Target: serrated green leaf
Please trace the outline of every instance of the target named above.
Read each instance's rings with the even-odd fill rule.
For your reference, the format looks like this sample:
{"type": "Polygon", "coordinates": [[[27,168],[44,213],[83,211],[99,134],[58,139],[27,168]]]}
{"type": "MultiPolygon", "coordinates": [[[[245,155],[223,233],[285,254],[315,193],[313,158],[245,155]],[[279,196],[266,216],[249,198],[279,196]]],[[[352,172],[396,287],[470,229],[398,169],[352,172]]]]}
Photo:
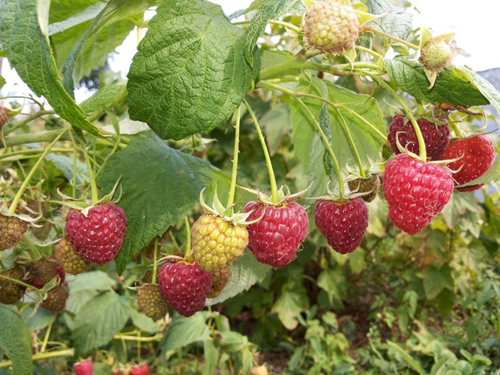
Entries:
{"type": "Polygon", "coordinates": [[[229,298],[233,297],[242,292],[247,290],[256,283],[262,281],[267,273],[271,268],[270,266],[259,263],[251,253],[247,249],[244,255],[231,265],[231,273],[229,281],[224,289],[218,297],[211,299],[207,299],[207,304],[208,306],[223,302],[229,298]]]}
{"type": "Polygon", "coordinates": [[[86,272],[79,275],[75,276],[75,278],[68,283],[71,292],[76,292],[84,290],[94,290],[103,291],[108,290],[113,287],[116,283],[116,281],[108,276],[108,274],[102,271],[93,271],[89,272],[86,272]]]}
{"type": "Polygon", "coordinates": [[[180,139],[198,132],[208,132],[232,115],[252,86],[253,73],[243,57],[245,32],[232,24],[222,15],[211,8],[208,3],[195,0],[166,0],[158,7],[156,16],[149,23],[150,29],[139,46],[128,75],[129,107],[130,119],[144,121],[162,138],[180,139]]]}
{"type": "Polygon", "coordinates": [[[394,59],[384,61],[384,66],[392,80],[401,90],[405,91],[418,99],[431,103],[443,102],[453,105],[459,105],[467,107],[472,106],[489,104],[488,100],[478,89],[468,74],[457,68],[446,69],[439,74],[433,87],[429,89],[429,83],[421,64],[413,60],[409,57],[398,57],[394,59]]]}
{"type": "Polygon", "coordinates": [[[327,294],[331,304],[334,298],[342,299],[345,293],[343,284],[346,283],[342,274],[342,270],[338,268],[331,268],[327,270],[322,272],[321,272],[318,278],[318,286],[324,290],[327,294]]]}
{"type": "Polygon", "coordinates": [[[165,351],[177,349],[198,341],[206,341],[210,335],[209,330],[205,322],[206,316],[202,311],[188,318],[182,316],[178,314],[174,314],[172,322],[168,329],[167,333],[160,344],[165,351]]]}
{"type": "Polygon", "coordinates": [[[423,279],[423,284],[425,292],[427,298],[432,299],[439,295],[443,289],[447,288],[453,290],[454,285],[453,280],[451,276],[451,270],[449,266],[446,265],[438,269],[432,266],[428,268],[428,271],[424,274],[423,279]]]}
{"type": "Polygon", "coordinates": [[[113,339],[114,335],[120,331],[124,326],[130,315],[130,308],[129,303],[126,297],[121,297],[115,293],[109,292],[101,295],[93,299],[80,309],[74,321],[75,325],[72,334],[72,339],[74,340],[77,352],[83,354],[106,344],[113,339]]]}
{"type": "Polygon", "coordinates": [[[2,322],[2,329],[0,329],[0,350],[5,352],[13,363],[13,375],[29,375],[33,374],[33,365],[31,353],[31,337],[28,327],[20,314],[12,307],[0,304],[0,322],[2,322]]]}
{"type": "Polygon", "coordinates": [[[87,131],[92,134],[99,135],[98,129],[87,120],[85,115],[63,88],[52,54],[47,38],[42,34],[36,12],[36,0],[5,0],[2,4],[2,12],[0,12],[0,38],[10,63],[16,70],[19,75],[23,80],[37,96],[44,96],[55,111],[75,128],[87,131]]]}
{"type": "MultiPolygon", "coordinates": [[[[84,8],[76,14],[69,17],[58,22],[55,22],[49,25],[49,35],[53,35],[62,32],[87,21],[92,20],[99,14],[106,5],[106,4],[102,2],[98,2],[88,6],[84,8]]],[[[58,3],[55,1],[51,3],[58,3]]],[[[73,6],[74,8],[79,9],[74,6],[73,6]]]]}
{"type": "Polygon", "coordinates": [[[161,330],[158,325],[157,326],[153,320],[142,313],[141,313],[134,308],[132,308],[131,311],[131,318],[134,325],[142,331],[145,332],[153,334],[156,333],[160,332],[161,330]]]}
{"type": "Polygon", "coordinates": [[[46,160],[47,159],[53,162],[56,168],[60,170],[68,181],[72,181],[75,176],[76,180],[76,185],[83,185],[85,181],[90,181],[88,170],[86,164],[82,162],[78,159],[76,161],[76,174],[74,177],[73,170],[73,166],[74,158],[64,155],[60,155],[52,153],[48,153],[46,156],[46,160]]]}
{"type": "Polygon", "coordinates": [[[392,5],[388,0],[368,0],[365,5],[367,6],[369,12],[375,15],[381,15],[381,17],[366,25],[377,27],[384,32],[404,40],[406,40],[412,31],[412,27],[413,15],[403,8],[392,5]]]}
{"type": "Polygon", "coordinates": [[[285,286],[281,292],[271,311],[273,312],[277,312],[280,320],[286,329],[293,330],[298,326],[297,315],[306,310],[309,306],[306,290],[301,284],[300,287],[296,287],[292,289],[289,289],[285,286]]]}
{"type": "Polygon", "coordinates": [[[119,100],[121,100],[125,98],[127,94],[126,85],[111,85],[103,87],[99,90],[89,98],[80,104],[80,107],[87,113],[89,113],[106,108],[108,108],[113,105],[119,100]]]}
{"type": "Polygon", "coordinates": [[[462,68],[465,72],[469,74],[476,86],[479,90],[489,101],[491,105],[495,108],[498,113],[500,113],[500,94],[491,83],[469,68],[467,67],[462,68]]]}
{"type": "Polygon", "coordinates": [[[210,165],[201,159],[180,152],[169,147],[152,132],[148,132],[135,139],[128,147],[110,157],[98,178],[97,183],[103,188],[101,195],[105,195],[111,191],[119,179],[122,196],[118,203],[125,211],[127,219],[127,233],[121,250],[116,258],[117,270],[121,274],[131,259],[157,236],[163,235],[167,228],[175,223],[192,209],[193,205],[198,201],[200,191],[210,182],[210,165]]]}
{"type": "Polygon", "coordinates": [[[36,313],[33,316],[34,309],[35,309],[34,305],[24,310],[21,314],[25,321],[28,325],[30,331],[35,331],[43,329],[52,323],[56,320],[57,314],[49,312],[44,309],[37,309],[36,313]]]}
{"type": "Polygon", "coordinates": [[[302,5],[301,0],[267,0],[252,19],[246,33],[244,52],[246,61],[253,67],[254,51],[258,38],[262,36],[269,21],[273,19],[276,19],[282,15],[287,13],[296,8],[298,4],[302,5]]]}
{"type": "Polygon", "coordinates": [[[218,355],[218,351],[214,344],[212,340],[208,339],[204,341],[204,363],[202,375],[213,375],[215,371],[217,365],[218,355]]]}
{"type": "Polygon", "coordinates": [[[387,341],[387,343],[388,347],[392,349],[402,357],[409,366],[419,374],[424,375],[425,373],[424,369],[423,369],[421,363],[416,360],[402,348],[397,344],[393,342],[389,341],[387,341]]]}
{"type": "Polygon", "coordinates": [[[269,151],[271,155],[274,155],[282,143],[284,135],[288,133],[291,127],[290,118],[290,109],[286,103],[279,103],[269,111],[260,119],[259,123],[264,130],[268,144],[269,151]]]}

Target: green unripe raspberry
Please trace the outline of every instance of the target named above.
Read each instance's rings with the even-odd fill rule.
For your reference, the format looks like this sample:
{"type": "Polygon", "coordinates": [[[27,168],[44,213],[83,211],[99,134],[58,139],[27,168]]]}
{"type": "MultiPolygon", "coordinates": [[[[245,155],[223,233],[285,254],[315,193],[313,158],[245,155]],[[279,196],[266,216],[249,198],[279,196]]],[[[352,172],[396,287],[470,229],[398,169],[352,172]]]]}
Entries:
{"type": "Polygon", "coordinates": [[[303,28],[308,44],[320,51],[333,54],[340,54],[354,47],[359,34],[359,21],[355,12],[352,6],[333,0],[324,0],[315,4],[309,8],[304,20],[303,28]]]}
{"type": "Polygon", "coordinates": [[[45,299],[40,306],[46,310],[52,312],[60,312],[64,310],[67,300],[69,296],[69,292],[68,288],[66,284],[62,284],[57,286],[49,291],[48,291],[45,299]]]}
{"type": "Polygon", "coordinates": [[[0,251],[8,249],[14,246],[21,239],[23,235],[27,230],[28,226],[27,222],[24,221],[14,216],[5,216],[0,214],[0,251]]]}
{"type": "Polygon", "coordinates": [[[227,267],[238,258],[243,255],[244,250],[248,243],[248,232],[245,227],[238,225],[234,225],[221,217],[208,214],[204,214],[195,222],[192,228],[192,233],[193,253],[197,264],[204,270],[212,273],[227,267]]]}
{"type": "Polygon", "coordinates": [[[57,261],[61,264],[65,272],[73,275],[77,275],[82,273],[89,267],[90,263],[86,262],[75,250],[69,241],[63,238],[57,245],[55,253],[55,257],[57,261]]]}
{"type": "Polygon", "coordinates": [[[140,310],[147,316],[155,320],[160,319],[164,317],[168,311],[168,306],[162,296],[158,285],[150,284],[144,284],[139,290],[137,294],[137,302],[140,310]]]}
{"type": "Polygon", "coordinates": [[[212,286],[210,291],[207,297],[210,298],[214,298],[218,296],[228,283],[230,276],[230,267],[226,267],[212,274],[212,286]]]}
{"type": "Polygon", "coordinates": [[[348,182],[349,189],[353,192],[358,193],[366,193],[370,192],[369,194],[361,196],[361,197],[365,202],[369,202],[373,201],[378,194],[380,186],[380,180],[377,174],[373,174],[366,178],[359,178],[355,180],[348,182]]]}
{"type": "Polygon", "coordinates": [[[428,69],[432,71],[439,72],[450,66],[455,54],[455,50],[450,41],[447,39],[437,37],[429,40],[423,47],[421,51],[421,55],[420,60],[423,65],[428,69]]]}
{"type": "MultiPolygon", "coordinates": [[[[0,303],[7,304],[14,304],[20,301],[22,298],[26,289],[26,287],[13,281],[2,278],[0,278],[0,303]]],[[[21,266],[17,265],[15,267],[5,271],[0,274],[0,275],[8,277],[17,280],[22,281],[24,277],[25,273],[24,269],[21,266]]]]}

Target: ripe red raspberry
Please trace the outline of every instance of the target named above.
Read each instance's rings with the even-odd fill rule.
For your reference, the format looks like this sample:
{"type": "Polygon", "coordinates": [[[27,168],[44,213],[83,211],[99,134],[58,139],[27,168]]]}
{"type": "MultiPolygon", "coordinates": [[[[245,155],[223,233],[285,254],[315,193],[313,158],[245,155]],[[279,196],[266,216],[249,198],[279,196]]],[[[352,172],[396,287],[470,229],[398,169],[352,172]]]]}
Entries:
{"type": "Polygon", "coordinates": [[[104,264],[114,259],[121,248],[127,227],[127,221],[124,212],[122,208],[113,204],[100,204],[90,209],[86,217],[83,212],[76,211],[72,211],[68,214],[66,224],[66,235],[75,248],[76,252],[82,256],[86,261],[97,264],[104,264]]]}
{"type": "Polygon", "coordinates": [[[149,375],[149,366],[146,364],[145,364],[141,366],[135,366],[131,368],[130,375],[149,375]]]}
{"type": "Polygon", "coordinates": [[[412,235],[424,229],[444,207],[451,197],[454,185],[450,169],[436,164],[426,163],[415,159],[405,154],[401,154],[388,163],[383,175],[383,191],[389,206],[389,217],[398,228],[412,235]]]}
{"type": "MultiPolygon", "coordinates": [[[[0,278],[0,303],[7,304],[15,304],[21,300],[24,294],[26,287],[13,281],[4,278],[0,278]]],[[[21,281],[23,280],[25,273],[24,269],[20,265],[16,265],[15,267],[8,270],[2,272],[0,275],[9,277],[9,278],[21,281]]]]}
{"type": "Polygon", "coordinates": [[[183,262],[175,263],[166,262],[161,268],[159,274],[159,286],[163,297],[170,306],[181,315],[188,317],[203,309],[205,305],[205,301],[210,290],[212,282],[212,275],[202,269],[196,264],[188,264],[183,262]]]}
{"type": "Polygon", "coordinates": [[[210,298],[214,298],[218,296],[225,287],[227,284],[230,278],[230,267],[226,267],[212,274],[212,284],[211,288],[207,297],[210,298]]]}
{"type": "Polygon", "coordinates": [[[348,182],[349,189],[353,192],[360,193],[370,193],[360,197],[366,202],[370,202],[374,200],[378,194],[380,187],[380,179],[377,174],[373,174],[366,178],[358,178],[352,181],[348,182]]]}
{"type": "Polygon", "coordinates": [[[153,319],[153,320],[157,320],[165,317],[165,316],[168,311],[168,306],[162,296],[158,285],[150,284],[143,284],[138,291],[137,296],[137,301],[139,309],[147,316],[153,319]]]}
{"type": "Polygon", "coordinates": [[[28,223],[14,216],[5,216],[0,213],[0,251],[8,249],[14,246],[21,239],[28,228],[28,223]]]}
{"type": "MultiPolygon", "coordinates": [[[[462,138],[451,141],[450,145],[439,157],[440,160],[460,159],[449,164],[448,166],[451,170],[458,171],[452,175],[456,185],[461,185],[472,181],[486,173],[493,163],[495,156],[495,150],[492,141],[486,136],[479,135],[468,138],[462,138]]],[[[472,191],[480,188],[484,184],[456,189],[462,192],[472,191]]]]}
{"type": "Polygon", "coordinates": [[[272,206],[268,206],[260,202],[252,201],[247,203],[244,209],[245,212],[253,211],[247,219],[247,221],[252,221],[262,217],[259,221],[248,226],[249,240],[248,248],[250,249],[258,261],[276,268],[282,268],[291,262],[295,256],[300,246],[305,239],[309,223],[307,214],[302,206],[294,202],[291,202],[278,207],[272,206]]]}
{"type": "Polygon", "coordinates": [[[29,266],[28,269],[32,277],[29,280],[29,284],[37,288],[41,288],[50,281],[56,276],[58,275],[60,279],[60,284],[64,283],[65,279],[65,273],[63,267],[59,264],[53,259],[40,259],[34,263],[29,266]]]}
{"type": "Polygon", "coordinates": [[[60,264],[63,267],[64,271],[72,275],[77,275],[84,272],[88,267],[89,263],[84,260],[75,250],[71,243],[67,239],[63,239],[57,244],[55,254],[55,258],[60,264]]]}
{"type": "Polygon", "coordinates": [[[53,312],[60,312],[64,310],[67,300],[69,296],[69,292],[67,284],[61,284],[47,292],[46,299],[42,302],[41,307],[48,311],[53,312]]]}
{"type": "MultiPolygon", "coordinates": [[[[427,155],[431,160],[436,160],[441,153],[445,150],[449,143],[450,139],[450,130],[448,124],[438,125],[423,118],[418,118],[417,123],[422,133],[426,147],[427,155]]],[[[397,146],[396,138],[398,139],[401,146],[411,152],[417,154],[419,153],[419,147],[417,138],[410,120],[405,122],[405,117],[399,113],[394,116],[389,130],[388,139],[395,154],[401,154],[397,146]]]]}
{"type": "Polygon", "coordinates": [[[314,213],[315,223],[319,230],[326,238],[330,246],[336,251],[342,254],[350,253],[357,249],[363,240],[364,234],[368,225],[368,211],[366,203],[360,198],[345,201],[319,200],[316,204],[314,213]]]}
{"type": "Polygon", "coordinates": [[[248,243],[248,233],[246,228],[242,226],[232,224],[222,217],[209,214],[204,214],[193,224],[192,231],[193,253],[197,264],[203,269],[209,272],[215,272],[230,265],[234,261],[243,255],[244,250],[248,243]]]}
{"type": "Polygon", "coordinates": [[[85,360],[75,364],[74,369],[76,375],[92,375],[93,373],[93,364],[91,360],[87,359],[88,360],[85,360]]]}

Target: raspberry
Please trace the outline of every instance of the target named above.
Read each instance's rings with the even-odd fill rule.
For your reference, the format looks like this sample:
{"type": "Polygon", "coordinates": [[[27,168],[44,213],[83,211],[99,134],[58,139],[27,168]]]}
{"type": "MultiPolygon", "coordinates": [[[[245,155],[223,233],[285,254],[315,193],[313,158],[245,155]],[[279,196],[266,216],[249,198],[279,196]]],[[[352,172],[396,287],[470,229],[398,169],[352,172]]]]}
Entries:
{"type": "Polygon", "coordinates": [[[14,216],[5,216],[0,213],[0,251],[8,249],[14,246],[21,239],[28,228],[28,223],[14,216]]]}
{"type": "Polygon", "coordinates": [[[159,285],[162,296],[171,307],[181,315],[188,317],[203,309],[205,305],[206,298],[210,290],[212,282],[212,275],[201,268],[196,264],[188,264],[183,262],[175,263],[166,262],[161,268],[159,274],[159,285]]]}
{"type": "Polygon", "coordinates": [[[412,158],[405,154],[401,154],[388,163],[383,175],[383,191],[389,206],[389,217],[398,228],[412,235],[424,229],[444,207],[451,197],[454,185],[451,172],[448,168],[436,164],[426,163],[412,158]]]}
{"type": "MultiPolygon", "coordinates": [[[[483,175],[492,166],[495,156],[495,150],[492,142],[488,137],[480,135],[468,138],[464,138],[453,140],[445,151],[439,157],[440,160],[460,159],[449,164],[449,169],[458,171],[453,176],[456,185],[461,185],[470,182],[483,175]]],[[[480,188],[483,184],[456,189],[462,192],[472,191],[480,188]]]]}
{"type": "Polygon", "coordinates": [[[165,316],[168,311],[168,306],[162,296],[158,285],[148,284],[143,284],[139,290],[137,294],[137,302],[140,310],[147,316],[155,320],[161,319],[165,316]]]}
{"type": "Polygon", "coordinates": [[[320,200],[316,203],[314,215],[316,225],[320,231],[326,238],[329,244],[333,249],[341,254],[351,253],[358,248],[362,241],[368,224],[368,211],[366,203],[360,198],[343,201],[320,200]]]}
{"type": "Polygon", "coordinates": [[[32,277],[29,280],[29,284],[37,288],[41,288],[55,277],[58,275],[60,279],[60,284],[64,283],[65,279],[65,273],[63,267],[54,260],[52,259],[41,259],[30,265],[28,269],[32,277]]]}
{"type": "Polygon", "coordinates": [[[114,259],[121,247],[123,242],[127,227],[127,222],[124,211],[121,207],[111,204],[100,204],[90,209],[86,217],[83,212],[72,211],[68,214],[66,224],[66,232],[68,240],[72,243],[77,253],[83,257],[83,259],[91,263],[100,264],[106,263],[114,259]]]}
{"type": "Polygon", "coordinates": [[[420,61],[424,67],[430,70],[438,73],[442,71],[446,68],[450,66],[455,54],[455,49],[452,44],[450,40],[439,37],[435,37],[430,39],[423,47],[421,51],[420,61]]]}
{"type": "Polygon", "coordinates": [[[6,108],[1,105],[0,106],[0,132],[3,127],[9,120],[8,112],[7,112],[6,108]]]}
{"type": "Polygon", "coordinates": [[[226,267],[212,274],[212,284],[211,288],[207,297],[210,298],[214,298],[218,296],[228,283],[230,276],[230,267],[226,267]]]}
{"type": "Polygon", "coordinates": [[[263,366],[257,366],[252,368],[250,371],[249,375],[268,375],[268,371],[266,367],[267,366],[261,365],[263,366]]]}
{"type": "Polygon", "coordinates": [[[356,14],[352,6],[333,0],[326,0],[316,3],[310,7],[305,17],[303,25],[304,32],[308,43],[314,48],[322,52],[336,54],[340,54],[353,48],[359,34],[359,22],[356,14]]]}
{"type": "MultiPolygon", "coordinates": [[[[450,141],[450,130],[448,124],[438,125],[423,118],[418,118],[417,123],[422,133],[425,144],[428,157],[435,161],[441,153],[446,149],[450,141]]],[[[404,116],[396,113],[390,126],[388,137],[391,147],[395,154],[400,154],[397,144],[396,139],[398,139],[401,146],[411,152],[417,154],[419,153],[419,147],[417,137],[410,121],[405,122],[404,116]]]]}
{"type": "Polygon", "coordinates": [[[141,366],[135,366],[131,368],[130,375],[149,375],[149,366],[146,364],[145,364],[141,366]]]}
{"type": "Polygon", "coordinates": [[[360,197],[366,202],[370,202],[374,200],[378,194],[380,187],[380,179],[377,174],[373,174],[366,178],[359,178],[348,182],[349,189],[354,192],[359,193],[366,193],[371,192],[368,194],[360,197]]]}
{"type": "Polygon", "coordinates": [[[75,363],[74,370],[76,374],[77,375],[92,375],[93,373],[93,365],[92,361],[87,359],[76,364],[75,363]]]}
{"type": "Polygon", "coordinates": [[[267,206],[261,202],[252,201],[247,203],[244,209],[245,212],[253,211],[247,219],[247,221],[251,221],[256,220],[262,217],[259,221],[248,226],[249,240],[248,246],[258,261],[276,268],[282,268],[291,262],[295,256],[300,246],[305,239],[309,223],[307,214],[302,206],[294,202],[288,203],[281,206],[267,206]]]}
{"type": "Polygon", "coordinates": [[[196,262],[201,268],[209,272],[215,272],[230,265],[235,260],[243,255],[244,250],[248,243],[248,233],[247,229],[241,226],[232,224],[222,217],[209,214],[204,214],[195,222],[192,228],[192,233],[193,251],[196,262]]]}
{"type": "Polygon", "coordinates": [[[68,240],[63,239],[57,244],[55,254],[55,259],[60,263],[64,270],[66,272],[72,275],[77,275],[84,272],[88,268],[89,264],[76,252],[74,248],[68,240]]]}
{"type": "Polygon", "coordinates": [[[69,296],[69,292],[68,289],[67,284],[61,284],[52,289],[47,292],[46,299],[42,302],[41,307],[48,311],[53,312],[60,312],[65,309],[66,302],[69,296]]]}
{"type": "MultiPolygon", "coordinates": [[[[22,298],[26,289],[26,287],[13,281],[5,279],[0,277],[0,303],[7,304],[14,304],[20,301],[22,298]]],[[[17,264],[15,267],[5,271],[0,274],[0,276],[5,276],[17,280],[22,281],[24,277],[25,273],[22,267],[17,264]]]]}

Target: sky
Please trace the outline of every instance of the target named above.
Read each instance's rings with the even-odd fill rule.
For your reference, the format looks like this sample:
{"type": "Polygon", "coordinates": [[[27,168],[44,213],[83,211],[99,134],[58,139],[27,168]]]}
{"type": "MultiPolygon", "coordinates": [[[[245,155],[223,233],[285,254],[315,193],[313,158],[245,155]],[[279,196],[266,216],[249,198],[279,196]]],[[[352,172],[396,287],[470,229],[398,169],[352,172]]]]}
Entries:
{"type": "MultiPolygon", "coordinates": [[[[411,10],[414,15],[414,27],[427,26],[436,35],[454,32],[457,45],[466,54],[458,54],[454,62],[458,65],[467,65],[477,71],[481,71],[493,68],[500,67],[500,53],[497,48],[498,22],[500,11],[500,0],[476,0],[472,2],[468,0],[413,0],[411,10]]],[[[128,72],[128,68],[136,51],[137,39],[137,33],[132,32],[121,47],[117,48],[118,53],[110,63],[111,68],[116,71],[121,71],[124,78],[128,72]]],[[[29,89],[20,79],[14,71],[4,62],[1,73],[8,83],[2,88],[1,95],[21,95],[29,93],[29,89]]],[[[226,14],[230,14],[237,10],[248,7],[253,0],[210,0],[222,6],[226,14]]],[[[80,89],[75,95],[78,102],[88,97],[90,93],[80,89]]]]}

